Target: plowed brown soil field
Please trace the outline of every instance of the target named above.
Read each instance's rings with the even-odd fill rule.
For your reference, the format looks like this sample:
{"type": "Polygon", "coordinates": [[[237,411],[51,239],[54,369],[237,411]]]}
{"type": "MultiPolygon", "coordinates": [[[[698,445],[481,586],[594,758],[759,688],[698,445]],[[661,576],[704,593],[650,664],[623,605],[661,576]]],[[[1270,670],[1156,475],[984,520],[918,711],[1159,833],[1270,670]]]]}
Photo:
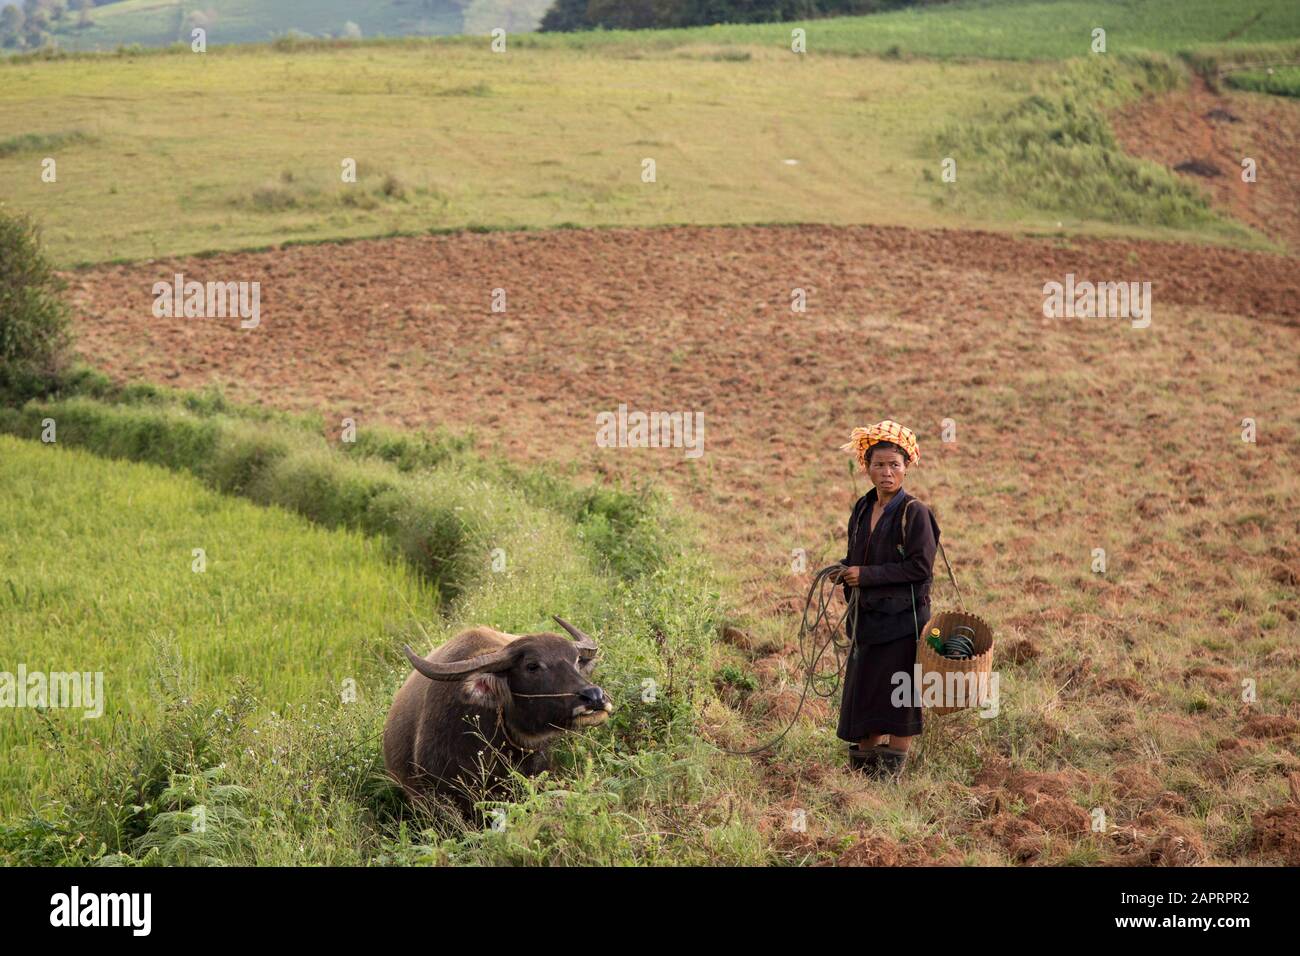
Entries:
{"type": "MultiPolygon", "coordinates": [[[[1300,335],[1300,259],[1217,247],[863,227],[796,226],[470,234],[371,241],[102,267],[70,275],[85,356],[115,376],[197,387],[219,381],[233,400],[406,426],[472,426],[484,444],[520,461],[576,462],[579,473],[656,478],[699,513],[754,637],[736,641],[759,670],[779,671],[790,659],[791,614],[809,579],[790,570],[793,550],[807,549],[809,570],[842,556],[845,520],[864,479],[851,479],[839,446],[853,426],[893,417],[918,431],[922,458],[907,486],[934,506],[968,602],[992,620],[1004,649],[998,663],[1025,689],[1008,721],[947,748],[946,773],[1006,756],[1083,768],[1106,788],[1123,772],[1147,782],[1137,790],[1105,791],[1128,839],[1101,857],[1152,862],[1243,859],[1242,813],[1266,811],[1296,760],[1295,719],[1274,743],[1293,756],[1269,764],[1237,744],[1260,711],[1300,718],[1290,687],[1296,670],[1298,438],[1295,416],[1300,335]],[[261,282],[261,326],[243,331],[235,319],[158,319],[151,314],[152,286],[180,271],[188,280],[261,282]],[[1042,286],[1069,273],[1079,280],[1152,282],[1151,326],[1137,329],[1125,318],[1045,319],[1042,286]],[[704,456],[690,460],[681,448],[597,448],[596,415],[622,405],[632,410],[704,412],[704,456]],[[1226,802],[1211,812],[1178,794],[1178,780],[1214,779],[1226,802]],[[1259,677],[1268,699],[1243,706],[1236,687],[1242,677],[1259,677]],[[791,311],[792,289],[807,291],[807,312],[791,311]],[[506,290],[506,312],[490,311],[495,288],[506,290]],[[1241,440],[1245,418],[1256,422],[1258,441],[1241,440]],[[952,420],[956,441],[940,441],[943,420],[952,420]],[[1106,572],[1092,570],[1096,549],[1106,550],[1106,572]]],[[[973,788],[948,780],[953,806],[977,806],[972,825],[1011,859],[1029,861],[1088,823],[1078,803],[1025,820],[1005,814],[1022,792],[989,773],[973,788]]],[[[774,790],[794,794],[827,779],[826,754],[794,754],[770,766],[774,790]]],[[[767,694],[771,718],[791,712],[792,687],[767,694]]],[[[870,859],[898,857],[895,846],[876,846],[870,859]]],[[[937,609],[952,596],[937,585],[937,609]]]]}
{"type": "MultiPolygon", "coordinates": [[[[912,423],[923,441],[922,483],[937,459],[942,477],[960,449],[1011,482],[1041,448],[1057,468],[1068,465],[1069,452],[1090,453],[1074,420],[1111,419],[1112,454],[1141,458],[1149,437],[1144,390],[1193,392],[1197,377],[1237,361],[1239,405],[1221,420],[1221,441],[1252,411],[1245,382],[1273,380],[1278,395],[1294,389],[1300,283],[1297,259],[1214,247],[1115,241],[1028,240],[983,233],[805,226],[500,233],[379,240],[107,267],[73,275],[84,352],[113,375],[193,387],[219,381],[233,399],[404,426],[471,426],[489,443],[522,460],[574,461],[604,475],[654,474],[690,497],[704,513],[727,517],[726,534],[752,539],[737,555],[758,563],[788,551],[755,529],[791,513],[812,526],[827,480],[836,485],[843,511],[848,482],[838,445],[853,425],[890,416],[912,423]],[[151,314],[152,285],[180,271],[187,279],[261,282],[261,326],[248,331],[229,319],[157,319],[151,314]],[[1042,285],[1069,272],[1079,279],[1152,281],[1153,323],[1143,330],[1122,319],[1045,319],[1042,285]],[[703,411],[706,451],[697,464],[675,449],[598,449],[595,416],[624,402],[632,410],[703,411]],[[955,420],[958,441],[950,447],[935,440],[943,418],[955,420]],[[790,309],[796,287],[807,292],[806,314],[790,309]],[[495,288],[505,289],[506,313],[490,311],[495,288]],[[1047,402],[1030,395],[1045,388],[1056,394],[1047,402]]],[[[1202,398],[1223,400],[1217,387],[1202,398]]]]}

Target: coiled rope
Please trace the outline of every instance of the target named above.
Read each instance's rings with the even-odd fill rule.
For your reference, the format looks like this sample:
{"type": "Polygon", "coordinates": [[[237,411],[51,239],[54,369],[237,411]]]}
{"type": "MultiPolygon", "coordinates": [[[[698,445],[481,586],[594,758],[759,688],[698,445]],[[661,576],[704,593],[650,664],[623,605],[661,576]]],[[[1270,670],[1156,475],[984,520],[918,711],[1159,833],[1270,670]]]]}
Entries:
{"type": "Polygon", "coordinates": [[[823,698],[831,698],[838,691],[848,658],[853,649],[853,636],[856,632],[857,608],[859,588],[849,588],[845,610],[830,628],[824,640],[818,643],[817,629],[830,620],[833,613],[831,607],[839,574],[848,569],[838,562],[817,571],[807,594],[799,631],[799,644],[801,664],[805,674],[805,680],[798,707],[786,728],[775,738],[762,746],[747,750],[720,749],[732,755],[754,755],[775,747],[795,725],[811,692],[823,698]],[[819,666],[829,650],[833,651],[835,671],[821,670],[819,666]],[[851,623],[847,631],[842,629],[846,619],[851,623]]]}
{"type": "MultiPolygon", "coordinates": [[[[799,633],[801,664],[805,673],[805,681],[798,707],[785,729],[773,740],[762,746],[748,750],[721,749],[730,755],[754,755],[775,747],[790,731],[798,720],[810,691],[823,698],[831,698],[838,691],[848,658],[853,649],[860,588],[850,586],[845,609],[820,645],[815,645],[815,632],[829,617],[830,608],[839,573],[848,569],[844,564],[838,562],[821,569],[815,575],[806,598],[799,633]],[[819,672],[818,667],[827,650],[833,648],[836,665],[835,672],[819,672]],[[846,631],[840,630],[847,619],[852,624],[846,631]],[[816,612],[809,617],[816,598],[816,612]]],[[[943,559],[950,580],[964,611],[965,603],[943,547],[939,542],[938,549],[943,559]]],[[[920,640],[914,586],[911,591],[916,640],[920,640]]],[[[907,511],[905,506],[902,518],[904,539],[906,535],[907,511]]]]}

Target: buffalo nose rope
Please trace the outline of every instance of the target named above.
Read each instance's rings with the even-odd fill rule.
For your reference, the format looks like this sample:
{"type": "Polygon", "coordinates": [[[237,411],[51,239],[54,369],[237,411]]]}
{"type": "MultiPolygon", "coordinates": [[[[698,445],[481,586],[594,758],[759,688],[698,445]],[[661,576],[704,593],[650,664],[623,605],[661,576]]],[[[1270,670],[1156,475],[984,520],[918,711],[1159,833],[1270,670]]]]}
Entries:
{"type": "Polygon", "coordinates": [[[838,576],[847,567],[837,562],[817,571],[807,594],[799,632],[799,647],[805,681],[798,707],[786,728],[773,740],[759,747],[747,750],[720,749],[732,755],[754,755],[775,747],[793,728],[811,691],[822,698],[831,698],[838,691],[842,674],[853,645],[852,635],[857,629],[851,625],[846,632],[842,627],[847,619],[855,626],[859,588],[849,588],[846,607],[820,644],[816,635],[817,629],[832,618],[831,606],[838,576]],[[829,649],[835,658],[835,671],[822,670],[818,667],[829,649]]]}

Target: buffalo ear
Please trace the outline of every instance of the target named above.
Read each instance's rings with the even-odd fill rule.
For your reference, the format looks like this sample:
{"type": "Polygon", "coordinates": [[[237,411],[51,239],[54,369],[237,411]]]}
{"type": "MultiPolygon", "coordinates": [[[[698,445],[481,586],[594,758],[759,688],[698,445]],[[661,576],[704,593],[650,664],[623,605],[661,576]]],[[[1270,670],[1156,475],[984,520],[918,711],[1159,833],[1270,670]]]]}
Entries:
{"type": "Polygon", "coordinates": [[[596,666],[597,660],[597,655],[593,653],[589,655],[580,655],[578,663],[578,672],[584,676],[589,676],[596,666]]]}
{"type": "Polygon", "coordinates": [[[490,672],[476,672],[462,681],[460,687],[461,697],[464,702],[478,707],[495,708],[504,706],[508,703],[510,696],[508,681],[501,674],[490,672]]]}

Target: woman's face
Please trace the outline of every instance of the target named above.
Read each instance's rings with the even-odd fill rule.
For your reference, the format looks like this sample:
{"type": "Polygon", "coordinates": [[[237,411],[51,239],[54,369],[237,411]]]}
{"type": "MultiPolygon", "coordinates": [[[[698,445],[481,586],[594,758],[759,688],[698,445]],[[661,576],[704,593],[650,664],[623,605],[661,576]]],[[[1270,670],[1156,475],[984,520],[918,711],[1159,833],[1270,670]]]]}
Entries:
{"type": "Polygon", "coordinates": [[[868,475],[879,493],[894,494],[901,488],[906,469],[906,463],[902,455],[895,451],[877,451],[868,459],[868,475]]]}

